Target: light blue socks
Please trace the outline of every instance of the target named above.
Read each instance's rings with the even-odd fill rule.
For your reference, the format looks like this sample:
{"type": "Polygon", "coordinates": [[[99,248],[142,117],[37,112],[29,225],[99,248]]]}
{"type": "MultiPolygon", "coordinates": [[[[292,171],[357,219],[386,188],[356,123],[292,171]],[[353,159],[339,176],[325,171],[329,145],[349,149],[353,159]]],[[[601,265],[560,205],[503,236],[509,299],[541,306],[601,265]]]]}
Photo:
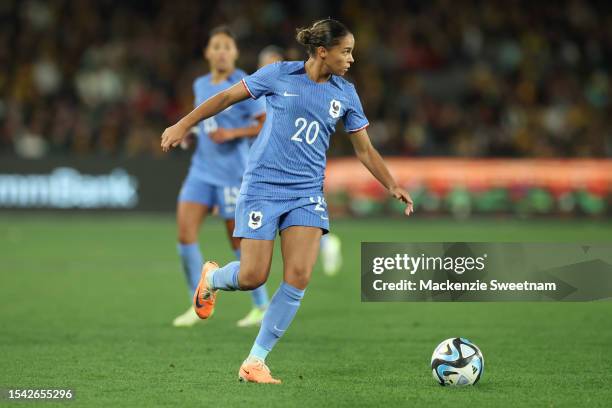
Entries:
{"type": "Polygon", "coordinates": [[[238,277],[240,265],[240,261],[233,261],[222,267],[208,274],[209,283],[213,289],[217,289],[227,291],[231,291],[240,290],[238,282],[238,277]]]}
{"type": "Polygon", "coordinates": [[[192,296],[196,289],[200,278],[202,265],[203,265],[203,257],[200,251],[198,243],[186,244],[181,244],[179,243],[177,247],[182,263],[183,270],[189,287],[191,291],[189,295],[192,296]]]}
{"type": "Polygon", "coordinates": [[[264,360],[280,338],[288,328],[301,304],[305,291],[294,287],[283,281],[273,297],[266,312],[258,335],[250,352],[249,357],[256,357],[264,360]]]}

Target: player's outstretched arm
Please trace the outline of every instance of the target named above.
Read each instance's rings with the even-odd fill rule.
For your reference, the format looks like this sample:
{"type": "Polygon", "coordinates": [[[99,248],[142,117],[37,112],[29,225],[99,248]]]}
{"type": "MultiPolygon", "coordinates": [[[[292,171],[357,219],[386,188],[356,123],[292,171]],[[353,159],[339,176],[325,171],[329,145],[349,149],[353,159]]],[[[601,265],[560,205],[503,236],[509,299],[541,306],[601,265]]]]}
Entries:
{"type": "Polygon", "coordinates": [[[164,151],[168,151],[172,147],[179,145],[184,138],[191,127],[202,120],[206,119],[222,111],[228,107],[251,96],[240,82],[231,87],[211,97],[198,106],[174,125],[165,129],[161,138],[161,146],[164,151]]]}
{"type": "Polygon", "coordinates": [[[364,129],[350,134],[352,143],[355,151],[358,158],[370,172],[382,185],[386,187],[393,197],[405,203],[406,205],[405,214],[410,215],[413,211],[413,202],[408,192],[404,189],[399,187],[390,173],[381,156],[371,143],[367,131],[364,129]]]}

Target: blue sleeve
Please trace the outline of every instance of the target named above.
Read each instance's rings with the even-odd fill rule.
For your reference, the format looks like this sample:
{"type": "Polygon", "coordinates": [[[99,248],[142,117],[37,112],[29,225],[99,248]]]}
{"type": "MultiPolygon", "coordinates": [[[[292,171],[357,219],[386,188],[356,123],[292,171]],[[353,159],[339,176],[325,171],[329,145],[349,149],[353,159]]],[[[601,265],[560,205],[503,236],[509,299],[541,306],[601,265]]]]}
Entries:
{"type": "Polygon", "coordinates": [[[253,99],[257,99],[264,95],[272,94],[274,89],[274,84],[279,75],[280,69],[280,62],[270,64],[263,67],[252,74],[243,78],[242,82],[253,99]]]}
{"type": "Polygon", "coordinates": [[[349,91],[348,100],[349,98],[349,105],[346,110],[343,119],[345,130],[350,133],[361,130],[367,127],[369,123],[364,113],[361,102],[354,86],[351,85],[349,91]]]}

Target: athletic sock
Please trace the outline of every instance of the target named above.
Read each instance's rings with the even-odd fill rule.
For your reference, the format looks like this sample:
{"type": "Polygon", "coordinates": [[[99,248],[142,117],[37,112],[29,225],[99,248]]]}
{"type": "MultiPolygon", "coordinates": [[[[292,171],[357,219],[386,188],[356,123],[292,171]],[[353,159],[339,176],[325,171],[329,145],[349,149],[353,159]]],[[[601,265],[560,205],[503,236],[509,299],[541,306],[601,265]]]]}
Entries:
{"type": "Polygon", "coordinates": [[[291,323],[299,307],[305,291],[294,287],[283,281],[279,288],[273,296],[265,314],[259,333],[250,352],[249,357],[255,357],[264,360],[280,338],[285,332],[291,323]]]}
{"type": "Polygon", "coordinates": [[[241,290],[238,283],[238,277],[240,266],[240,261],[233,261],[224,266],[209,273],[207,279],[210,287],[215,290],[217,289],[227,291],[241,290]]]}
{"type": "Polygon", "coordinates": [[[178,251],[181,258],[183,270],[190,290],[190,296],[192,296],[196,289],[200,278],[202,265],[203,265],[203,257],[200,251],[198,242],[190,244],[177,244],[178,251]]]}
{"type": "MultiPolygon", "coordinates": [[[[254,307],[264,310],[268,304],[269,300],[267,291],[265,283],[257,288],[251,291],[251,294],[254,307]]],[[[234,252],[237,259],[240,260],[240,256],[241,254],[240,249],[235,249],[234,252]]]]}

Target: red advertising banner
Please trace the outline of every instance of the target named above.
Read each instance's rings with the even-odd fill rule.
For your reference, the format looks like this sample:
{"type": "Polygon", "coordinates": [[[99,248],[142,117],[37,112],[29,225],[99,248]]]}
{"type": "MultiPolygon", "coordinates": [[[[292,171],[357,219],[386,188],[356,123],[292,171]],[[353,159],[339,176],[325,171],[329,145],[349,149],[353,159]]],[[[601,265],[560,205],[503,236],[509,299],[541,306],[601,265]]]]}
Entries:
{"type": "MultiPolygon", "coordinates": [[[[578,189],[585,189],[596,194],[605,194],[612,190],[612,160],[550,159],[526,159],[451,159],[447,158],[437,159],[392,158],[385,160],[392,173],[401,185],[408,186],[425,185],[434,191],[443,192],[454,187],[461,186],[471,190],[487,189],[493,187],[535,186],[548,188],[558,193],[578,189]]],[[[329,160],[326,176],[326,191],[349,190],[361,192],[377,188],[377,182],[356,158],[329,160]]]]}

